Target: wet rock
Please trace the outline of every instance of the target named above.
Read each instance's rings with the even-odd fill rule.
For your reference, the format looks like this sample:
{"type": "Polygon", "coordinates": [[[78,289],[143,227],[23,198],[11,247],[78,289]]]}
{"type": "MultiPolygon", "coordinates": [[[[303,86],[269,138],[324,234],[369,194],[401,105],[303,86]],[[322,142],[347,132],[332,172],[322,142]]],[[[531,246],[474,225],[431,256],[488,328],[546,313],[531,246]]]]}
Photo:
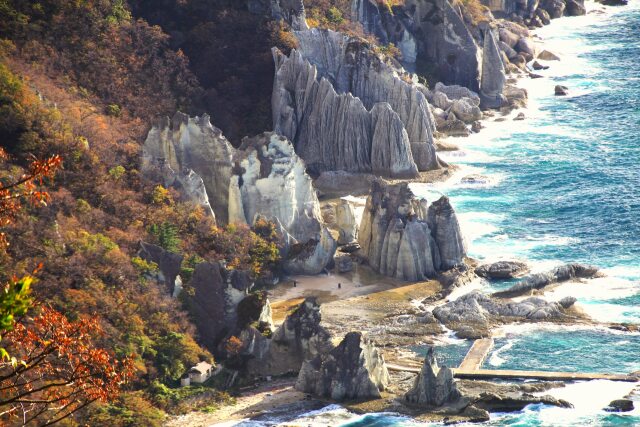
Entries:
{"type": "Polygon", "coordinates": [[[532,57],[536,56],[535,55],[535,46],[533,42],[530,38],[526,37],[521,37],[516,46],[516,48],[519,52],[530,55],[532,57]]]}
{"type": "Polygon", "coordinates": [[[606,6],[624,6],[628,5],[628,0],[599,0],[598,2],[606,6]]]}
{"type": "Polygon", "coordinates": [[[455,214],[447,198],[443,197],[429,206],[426,200],[418,200],[410,190],[407,183],[387,184],[380,179],[373,183],[363,215],[358,238],[362,248],[362,254],[372,268],[384,275],[410,281],[424,280],[429,277],[434,277],[437,271],[450,268],[461,263],[466,251],[455,214]]]}
{"type": "Polygon", "coordinates": [[[535,70],[545,70],[549,68],[549,66],[543,65],[538,62],[539,61],[534,61],[531,66],[535,70]]]}
{"type": "Polygon", "coordinates": [[[529,73],[529,77],[532,79],[534,79],[543,78],[544,76],[537,74],[533,73],[529,73]]]}
{"type": "Polygon", "coordinates": [[[491,412],[514,412],[523,410],[527,405],[536,404],[541,404],[550,405],[563,408],[572,408],[573,406],[567,401],[548,395],[534,395],[533,393],[540,393],[552,388],[564,387],[564,383],[547,383],[545,382],[533,384],[503,384],[492,382],[483,381],[459,380],[458,387],[463,396],[471,401],[475,407],[487,410],[491,412]]]}
{"type": "Polygon", "coordinates": [[[521,112],[512,120],[517,121],[522,121],[526,119],[525,114],[521,112]]]}
{"type": "Polygon", "coordinates": [[[557,55],[547,50],[543,50],[538,56],[539,59],[547,61],[558,61],[561,59],[557,55]]]}
{"type": "Polygon", "coordinates": [[[565,0],[566,8],[565,12],[565,16],[580,16],[586,14],[586,8],[584,4],[584,0],[565,0]]]}
{"type": "Polygon", "coordinates": [[[612,401],[604,410],[608,412],[629,412],[635,409],[633,401],[626,399],[618,399],[612,401]]]}
{"type": "Polygon", "coordinates": [[[475,174],[471,174],[473,175],[468,175],[462,178],[461,181],[462,184],[481,185],[488,184],[491,180],[486,176],[475,174]]]}
{"type": "Polygon", "coordinates": [[[522,276],[528,272],[529,268],[527,264],[519,261],[499,261],[494,263],[482,265],[475,269],[475,273],[479,276],[495,280],[500,280],[509,279],[522,276]]]}
{"type": "Polygon", "coordinates": [[[429,347],[421,370],[414,383],[414,387],[405,394],[405,400],[414,405],[426,407],[438,407],[458,401],[462,397],[456,386],[451,369],[444,367],[440,368],[438,365],[434,355],[433,347],[429,347]]]}
{"type": "Polygon", "coordinates": [[[468,137],[471,133],[467,125],[463,121],[459,120],[451,120],[445,122],[440,126],[438,126],[437,130],[442,133],[454,137],[468,137]]]}
{"type": "Polygon", "coordinates": [[[506,290],[494,293],[493,296],[503,298],[507,298],[519,296],[527,294],[534,290],[539,290],[551,284],[563,282],[579,278],[590,278],[597,277],[599,273],[598,268],[590,265],[574,264],[566,264],[568,265],[559,266],[548,272],[534,274],[517,283],[512,287],[506,290]]]}
{"type": "Polygon", "coordinates": [[[300,391],[318,396],[331,398],[336,401],[376,398],[380,398],[380,392],[388,386],[389,376],[382,354],[359,332],[349,332],[338,346],[326,354],[317,356],[311,360],[305,361],[299,373],[295,388],[300,391]]]}
{"type": "Polygon", "coordinates": [[[564,96],[568,95],[569,92],[568,87],[560,85],[556,85],[554,90],[556,96],[564,96]]]}
{"type": "Polygon", "coordinates": [[[479,133],[484,127],[480,121],[477,121],[473,123],[472,124],[471,130],[475,133],[479,133]]]}
{"type": "Polygon", "coordinates": [[[551,19],[559,18],[563,16],[566,6],[565,2],[562,0],[542,0],[540,7],[547,11],[551,19]]]}
{"type": "Polygon", "coordinates": [[[544,25],[549,25],[551,22],[551,17],[549,13],[544,9],[539,8],[541,9],[537,9],[536,13],[537,15],[544,25]]]}

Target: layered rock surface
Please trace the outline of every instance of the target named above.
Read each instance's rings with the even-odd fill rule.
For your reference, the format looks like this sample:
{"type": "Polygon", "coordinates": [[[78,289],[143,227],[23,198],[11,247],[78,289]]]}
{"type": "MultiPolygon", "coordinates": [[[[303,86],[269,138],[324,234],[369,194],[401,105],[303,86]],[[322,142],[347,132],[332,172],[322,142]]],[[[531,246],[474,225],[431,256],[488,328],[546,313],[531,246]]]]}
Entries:
{"type": "Polygon", "coordinates": [[[588,278],[596,277],[599,273],[599,269],[594,266],[579,264],[567,264],[554,268],[553,270],[543,273],[538,273],[530,275],[510,288],[506,290],[494,293],[493,296],[503,298],[510,297],[514,297],[530,293],[535,290],[539,290],[552,284],[568,281],[573,279],[588,278]]]}
{"type": "Polygon", "coordinates": [[[447,198],[443,197],[429,206],[425,200],[417,200],[406,183],[391,185],[377,179],[373,184],[363,215],[358,238],[363,254],[372,268],[382,274],[410,281],[424,280],[429,277],[434,277],[438,271],[448,269],[461,263],[466,253],[465,245],[455,213],[447,198]]]}
{"type": "Polygon", "coordinates": [[[206,212],[214,212],[217,220],[226,223],[228,219],[227,213],[229,181],[231,176],[233,148],[219,129],[211,125],[209,115],[193,118],[178,112],[172,119],[164,118],[156,122],[151,129],[143,146],[142,163],[142,171],[145,175],[162,179],[165,186],[176,186],[183,189],[186,196],[204,207],[206,212]]]}
{"type": "Polygon", "coordinates": [[[314,358],[304,363],[299,373],[295,388],[300,391],[323,397],[327,397],[337,401],[373,398],[380,398],[380,392],[388,386],[389,376],[382,354],[359,332],[349,332],[339,345],[328,353],[314,358]]]}
{"type": "Polygon", "coordinates": [[[274,49],[276,69],[272,102],[274,130],[292,140],[297,152],[312,170],[319,172],[337,170],[353,172],[373,172],[396,177],[415,177],[418,170],[429,170],[439,166],[435,152],[433,134],[435,126],[424,92],[424,87],[403,78],[403,71],[374,52],[364,40],[331,31],[314,29],[295,32],[300,46],[287,57],[274,49]]]}

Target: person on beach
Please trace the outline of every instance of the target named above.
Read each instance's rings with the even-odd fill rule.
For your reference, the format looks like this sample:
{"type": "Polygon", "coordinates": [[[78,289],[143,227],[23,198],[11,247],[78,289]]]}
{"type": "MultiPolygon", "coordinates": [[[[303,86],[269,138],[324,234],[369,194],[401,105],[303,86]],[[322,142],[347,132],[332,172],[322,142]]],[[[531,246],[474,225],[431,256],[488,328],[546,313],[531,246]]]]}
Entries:
{"type": "Polygon", "coordinates": [[[341,289],[341,283],[338,283],[338,289],[341,289]]]}
{"type": "Polygon", "coordinates": [[[293,283],[293,287],[297,287],[297,281],[294,280],[293,283]]]}

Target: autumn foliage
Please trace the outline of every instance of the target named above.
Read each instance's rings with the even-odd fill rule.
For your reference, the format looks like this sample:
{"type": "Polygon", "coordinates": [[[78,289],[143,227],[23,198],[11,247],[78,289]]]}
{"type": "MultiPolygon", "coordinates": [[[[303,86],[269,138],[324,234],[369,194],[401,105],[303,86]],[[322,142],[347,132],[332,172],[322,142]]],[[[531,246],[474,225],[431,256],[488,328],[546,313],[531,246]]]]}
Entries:
{"type": "Polygon", "coordinates": [[[10,422],[33,423],[43,426],[55,423],[97,400],[106,402],[117,397],[123,384],[133,377],[133,368],[131,359],[118,360],[107,350],[95,346],[95,341],[103,332],[96,319],[84,318],[72,322],[56,310],[43,306],[36,316],[18,324],[4,337],[10,351],[20,362],[0,362],[0,419],[10,422]]]}

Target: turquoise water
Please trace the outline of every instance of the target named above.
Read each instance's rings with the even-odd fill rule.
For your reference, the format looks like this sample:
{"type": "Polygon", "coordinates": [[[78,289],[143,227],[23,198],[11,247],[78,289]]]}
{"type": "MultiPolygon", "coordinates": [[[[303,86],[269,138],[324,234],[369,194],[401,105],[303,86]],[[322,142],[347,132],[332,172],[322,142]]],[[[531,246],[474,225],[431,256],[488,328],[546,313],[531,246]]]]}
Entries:
{"type": "MultiPolygon", "coordinates": [[[[558,295],[575,295],[587,312],[598,320],[640,323],[640,2],[632,0],[629,8],[613,10],[608,8],[606,14],[559,20],[539,32],[549,50],[562,54],[562,61],[545,72],[547,78],[525,82],[531,100],[524,122],[489,123],[487,129],[466,140],[456,140],[462,151],[444,157],[447,161],[463,166],[460,176],[479,174],[489,178],[488,185],[460,185],[458,180],[434,187],[414,186],[414,192],[433,198],[433,191],[448,195],[460,216],[471,256],[489,261],[504,258],[520,258],[532,263],[534,270],[544,271],[560,263],[575,262],[594,264],[604,269],[608,277],[558,289],[558,295]],[[555,97],[552,90],[557,83],[570,87],[570,97],[555,97]]],[[[525,326],[511,328],[497,342],[484,365],[489,368],[625,373],[640,370],[640,335],[570,328],[537,329],[525,326]]],[[[573,384],[561,392],[577,407],[572,411],[533,405],[516,414],[494,414],[489,426],[640,426],[640,411],[629,415],[609,414],[600,410],[608,401],[626,394],[622,386],[604,382],[573,384]]],[[[357,419],[350,426],[417,425],[409,419],[386,414],[357,419]]],[[[447,361],[456,360],[460,346],[441,348],[447,361]]],[[[486,290],[503,288],[513,283],[484,284],[486,290]]]]}
{"type": "MultiPolygon", "coordinates": [[[[640,0],[631,0],[628,8],[605,8],[606,13],[559,20],[539,31],[548,49],[561,55],[562,61],[549,63],[550,69],[542,73],[548,78],[525,81],[530,98],[526,121],[489,123],[483,131],[469,138],[455,141],[462,150],[445,156],[445,160],[462,166],[459,178],[472,173],[489,177],[488,185],[459,185],[459,179],[437,186],[413,185],[413,191],[433,201],[436,192],[447,194],[458,212],[471,256],[489,261],[504,258],[521,258],[531,263],[534,270],[544,271],[560,263],[573,262],[590,263],[605,269],[607,277],[559,288],[550,298],[573,294],[588,314],[601,321],[640,323],[640,0]],[[553,90],[556,83],[569,87],[570,97],[554,97],[553,90]]],[[[570,327],[538,328],[526,325],[507,328],[484,364],[489,368],[625,373],[640,370],[640,335],[605,330],[570,327]]],[[[575,409],[561,409],[532,404],[520,413],[492,415],[490,426],[640,426],[640,409],[628,414],[609,414],[601,410],[609,401],[626,395],[633,386],[603,381],[573,383],[556,393],[575,405],[575,409]]],[[[304,425],[336,425],[356,427],[425,425],[393,414],[372,414],[357,416],[333,404],[327,409],[303,417],[304,425]]],[[[456,366],[470,345],[461,341],[438,349],[440,363],[456,366]]],[[[488,291],[509,286],[509,282],[481,285],[488,291]]]]}

